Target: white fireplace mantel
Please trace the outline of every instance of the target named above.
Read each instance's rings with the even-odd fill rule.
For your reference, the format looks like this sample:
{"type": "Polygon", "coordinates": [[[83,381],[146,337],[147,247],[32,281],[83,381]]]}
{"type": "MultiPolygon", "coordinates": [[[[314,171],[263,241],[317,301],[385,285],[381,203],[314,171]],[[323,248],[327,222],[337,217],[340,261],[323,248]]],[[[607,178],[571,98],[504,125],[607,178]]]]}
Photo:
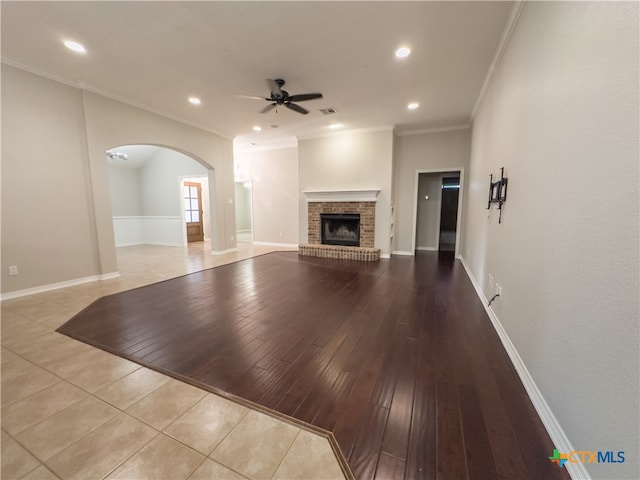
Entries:
{"type": "Polygon", "coordinates": [[[380,190],[342,190],[340,191],[304,191],[307,202],[376,202],[380,190]]]}

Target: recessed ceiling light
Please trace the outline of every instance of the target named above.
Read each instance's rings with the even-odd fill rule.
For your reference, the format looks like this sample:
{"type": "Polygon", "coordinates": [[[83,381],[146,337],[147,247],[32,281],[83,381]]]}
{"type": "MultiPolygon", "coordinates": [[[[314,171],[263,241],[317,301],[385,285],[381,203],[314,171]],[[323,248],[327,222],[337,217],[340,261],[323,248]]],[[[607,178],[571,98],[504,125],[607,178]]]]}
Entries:
{"type": "Polygon", "coordinates": [[[189,97],[188,101],[192,104],[195,105],[199,105],[201,104],[201,100],[199,98],[195,97],[189,97]]]}
{"type": "Polygon", "coordinates": [[[66,47],[71,50],[78,53],[86,53],[86,51],[85,47],[81,44],[77,42],[71,41],[65,41],[64,43],[65,47],[66,47]]]}
{"type": "Polygon", "coordinates": [[[398,49],[397,49],[395,53],[395,56],[399,58],[403,58],[409,56],[410,52],[411,54],[411,49],[407,47],[402,47],[398,49]]]}
{"type": "Polygon", "coordinates": [[[419,103],[415,102],[411,103],[410,102],[407,106],[408,109],[413,110],[417,109],[419,107],[419,103]]]}
{"type": "Polygon", "coordinates": [[[341,127],[343,125],[338,123],[333,123],[328,126],[328,128],[332,129],[336,129],[341,127]]]}
{"type": "Polygon", "coordinates": [[[253,126],[253,131],[254,131],[258,132],[262,130],[263,129],[259,126],[253,126]]]}

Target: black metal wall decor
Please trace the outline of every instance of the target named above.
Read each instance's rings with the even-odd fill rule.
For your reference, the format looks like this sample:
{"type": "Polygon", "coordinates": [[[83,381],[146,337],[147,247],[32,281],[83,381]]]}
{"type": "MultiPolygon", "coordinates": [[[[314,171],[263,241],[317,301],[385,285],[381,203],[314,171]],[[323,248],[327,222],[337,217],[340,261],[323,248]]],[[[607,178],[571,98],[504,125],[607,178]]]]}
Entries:
{"type": "Polygon", "coordinates": [[[492,204],[498,204],[498,208],[500,212],[499,217],[499,223],[501,223],[502,215],[502,209],[503,205],[506,201],[507,195],[507,191],[508,179],[504,175],[504,166],[501,169],[501,178],[494,182],[493,178],[493,174],[490,175],[489,195],[487,209],[491,208],[492,204]]]}

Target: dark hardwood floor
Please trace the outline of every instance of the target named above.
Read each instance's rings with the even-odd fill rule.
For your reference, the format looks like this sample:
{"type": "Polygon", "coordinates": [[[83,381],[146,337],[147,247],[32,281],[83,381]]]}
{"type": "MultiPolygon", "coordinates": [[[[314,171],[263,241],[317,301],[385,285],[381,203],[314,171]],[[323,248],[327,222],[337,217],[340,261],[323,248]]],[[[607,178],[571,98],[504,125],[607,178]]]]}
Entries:
{"type": "Polygon", "coordinates": [[[548,460],[554,449],[462,266],[450,256],[429,253],[368,263],[298,256],[294,251],[266,255],[102,298],[60,328],[60,332],[152,367],[235,395],[332,432],[357,479],[568,479],[566,472],[548,460]]]}

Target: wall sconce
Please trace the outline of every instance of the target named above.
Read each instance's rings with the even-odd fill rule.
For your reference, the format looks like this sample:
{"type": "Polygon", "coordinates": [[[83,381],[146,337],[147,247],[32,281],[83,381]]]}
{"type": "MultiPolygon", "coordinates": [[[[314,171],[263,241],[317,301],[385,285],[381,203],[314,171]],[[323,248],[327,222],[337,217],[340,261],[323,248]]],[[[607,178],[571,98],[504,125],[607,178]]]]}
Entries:
{"type": "Polygon", "coordinates": [[[499,223],[501,223],[502,215],[502,209],[503,205],[506,201],[507,195],[507,191],[508,179],[504,175],[504,166],[501,169],[501,178],[494,182],[493,178],[493,174],[490,175],[489,195],[487,209],[490,209],[493,204],[497,203],[500,212],[499,217],[499,223]]]}

